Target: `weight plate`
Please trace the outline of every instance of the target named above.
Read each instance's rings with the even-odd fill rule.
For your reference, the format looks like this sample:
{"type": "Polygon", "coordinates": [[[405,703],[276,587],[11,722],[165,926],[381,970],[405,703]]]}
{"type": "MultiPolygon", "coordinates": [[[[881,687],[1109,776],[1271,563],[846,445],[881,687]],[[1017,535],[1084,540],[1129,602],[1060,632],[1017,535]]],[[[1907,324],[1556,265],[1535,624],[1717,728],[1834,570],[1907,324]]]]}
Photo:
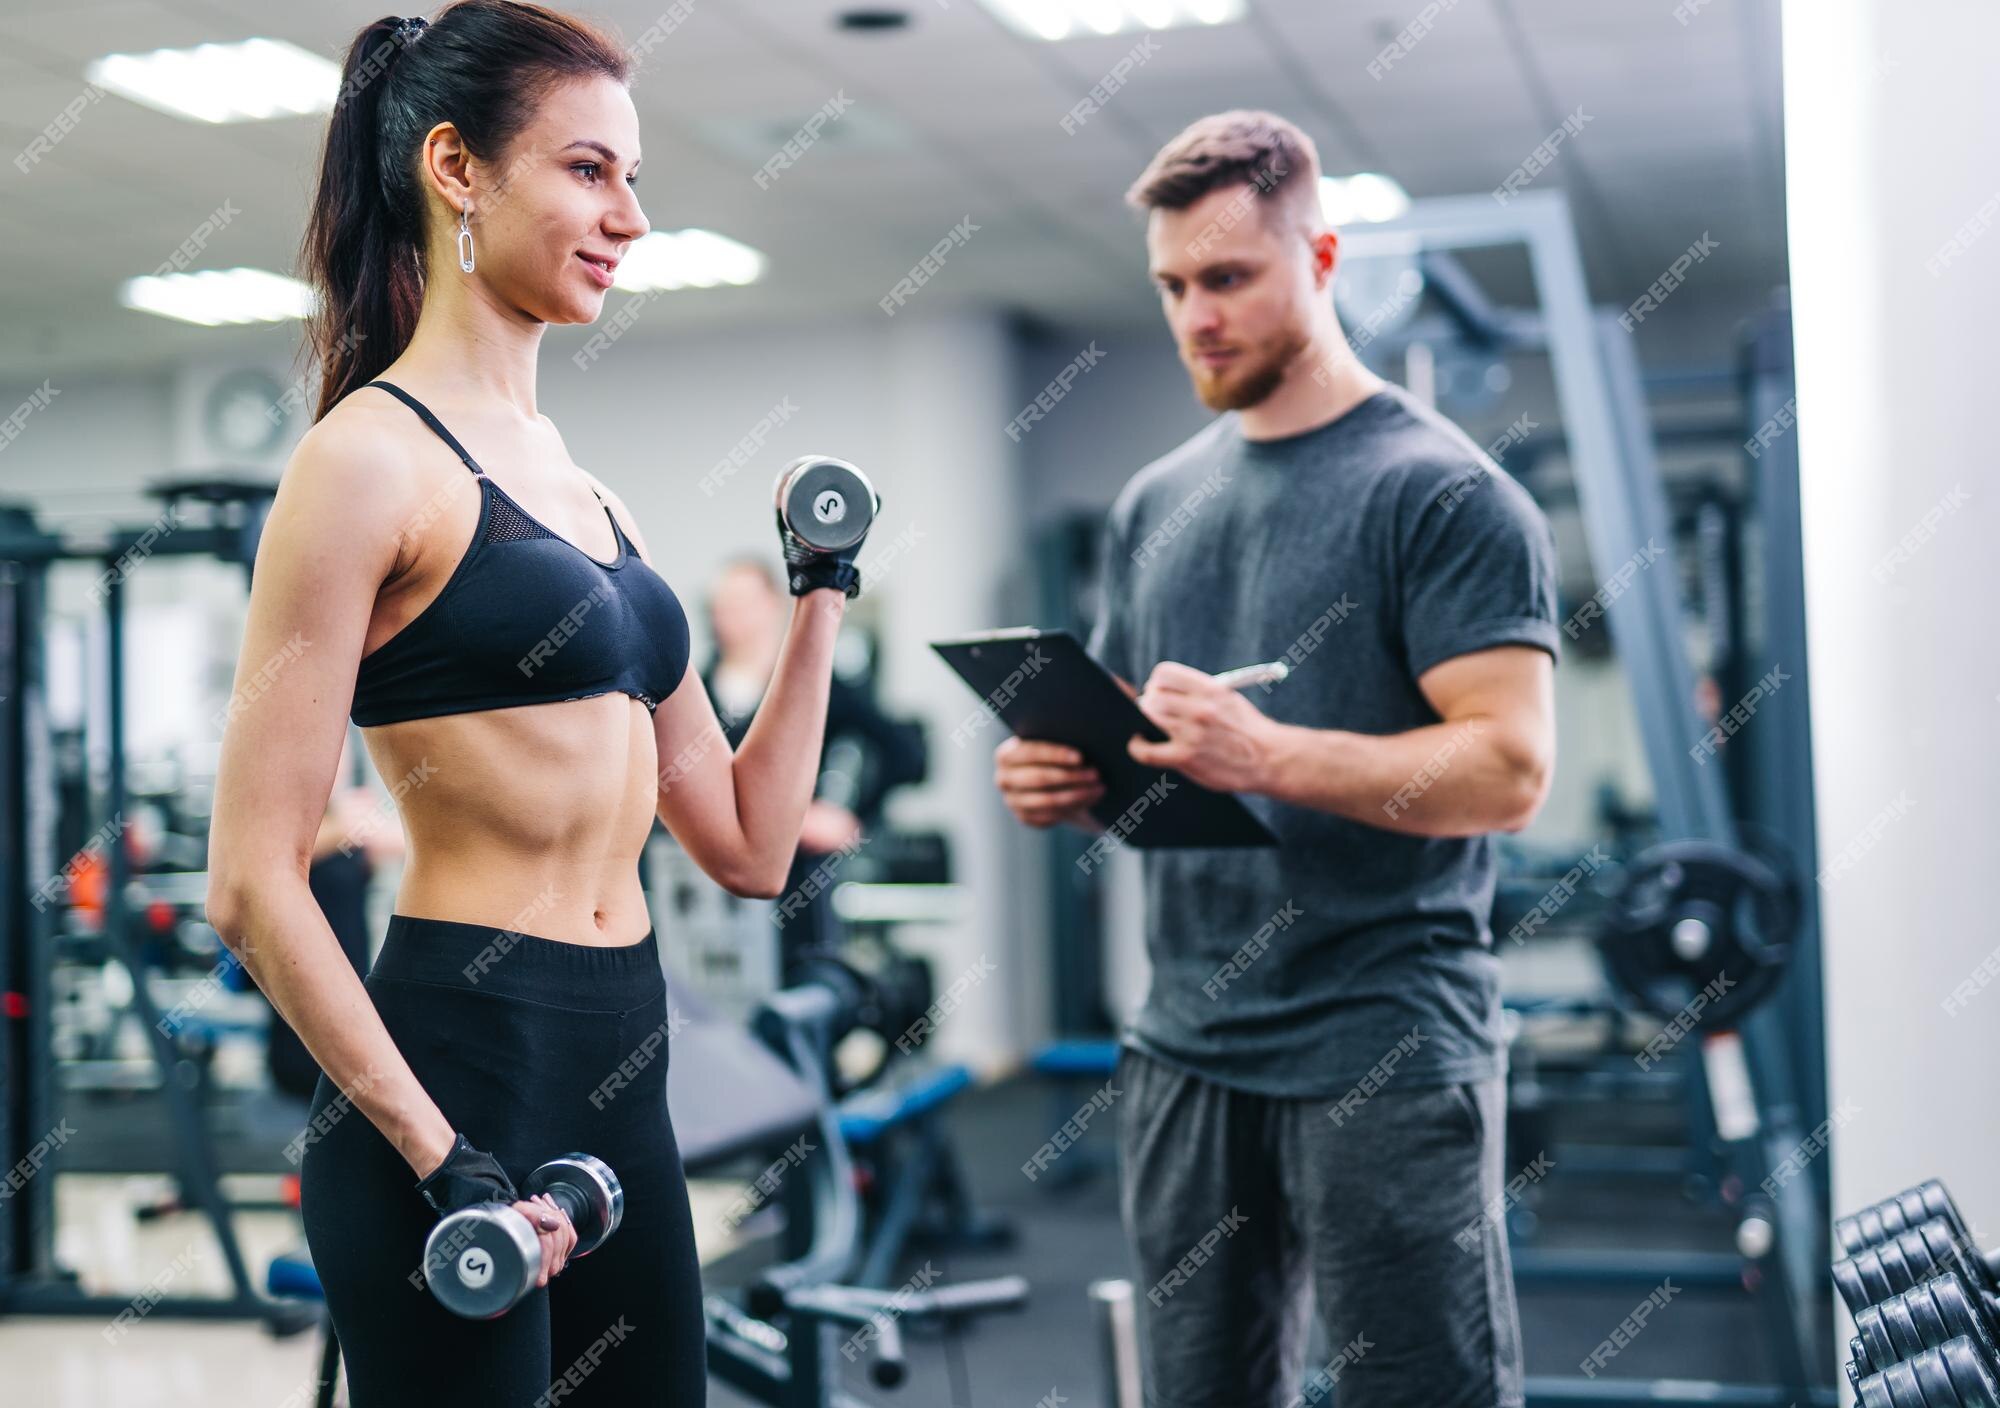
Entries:
{"type": "Polygon", "coordinates": [[[1851,1315],[1857,1315],[1875,1303],[1860,1275],[1857,1263],[1858,1258],[1848,1258],[1836,1263],[1832,1269],[1832,1279],[1851,1315]]]}
{"type": "Polygon", "coordinates": [[[1959,1338],[1948,1342],[1936,1352],[1942,1357],[1950,1380],[1964,1408],[2000,1408],[2000,1384],[1996,1384],[1996,1367],[1993,1361],[1984,1358],[1969,1339],[1959,1338]]]}
{"type": "Polygon", "coordinates": [[[1882,1224],[1879,1205],[1873,1205],[1856,1214],[1856,1222],[1865,1241],[1865,1245],[1871,1247],[1878,1245],[1890,1235],[1882,1224]]]}
{"type": "Polygon", "coordinates": [[[1962,1408],[1962,1403],[1950,1379],[1948,1370],[1941,1355],[1927,1352],[1912,1361],[1912,1367],[1924,1399],[1930,1408],[1962,1408]]]}
{"type": "Polygon", "coordinates": [[[1864,1368],[1864,1372],[1877,1372],[1901,1358],[1892,1341],[1879,1307],[1867,1306],[1854,1313],[1854,1320],[1857,1331],[1853,1346],[1855,1358],[1864,1368]]]}
{"type": "Polygon", "coordinates": [[[1707,841],[1682,839],[1650,848],[1626,866],[1620,888],[1605,910],[1599,937],[1600,953],[1610,978],[1640,1009],[1709,1029],[1733,1029],[1747,1012],[1771,994],[1784,975],[1796,922],[1796,908],[1787,902],[1787,882],[1772,866],[1741,850],[1707,841]]]}
{"type": "Polygon", "coordinates": [[[1958,1274],[1952,1273],[1934,1279],[1927,1283],[1933,1303],[1937,1306],[1948,1339],[1963,1336],[1970,1340],[1979,1354],[1992,1363],[2000,1364],[2000,1337],[1996,1337],[1992,1319],[1983,1309],[1983,1301],[1958,1274]]]}
{"type": "Polygon", "coordinates": [[[1884,1373],[1878,1372],[1860,1379],[1856,1385],[1857,1399],[1862,1408],[1895,1408],[1887,1387],[1884,1373]]]}
{"type": "Polygon", "coordinates": [[[1888,1366],[1882,1373],[1892,1402],[1897,1408],[1928,1408],[1923,1392],[1913,1369],[1906,1361],[1888,1366]]]}
{"type": "Polygon", "coordinates": [[[1855,1268],[1866,1296],[1865,1304],[1878,1305],[1901,1289],[1890,1284],[1882,1264],[1878,1249],[1871,1249],[1853,1259],[1855,1268]]]}
{"type": "Polygon", "coordinates": [[[1911,1313],[1905,1295],[1898,1295],[1885,1302],[1879,1308],[1882,1322],[1896,1351],[1894,1358],[1898,1360],[1908,1360],[1932,1347],[1923,1342],[1914,1326],[1911,1313]]]}
{"type": "Polygon", "coordinates": [[[1956,1332],[1946,1328],[1939,1308],[1932,1295],[1932,1287],[1936,1281],[1928,1281],[1902,1296],[1917,1339],[1925,1349],[1935,1348],[1954,1336],[1956,1332]]]}
{"type": "Polygon", "coordinates": [[[1930,1261],[1927,1251],[1921,1255],[1913,1269],[1905,1248],[1899,1241],[1891,1240],[1876,1248],[1874,1254],[1878,1259],[1891,1294],[1899,1294],[1914,1287],[1929,1271],[1930,1261]]]}

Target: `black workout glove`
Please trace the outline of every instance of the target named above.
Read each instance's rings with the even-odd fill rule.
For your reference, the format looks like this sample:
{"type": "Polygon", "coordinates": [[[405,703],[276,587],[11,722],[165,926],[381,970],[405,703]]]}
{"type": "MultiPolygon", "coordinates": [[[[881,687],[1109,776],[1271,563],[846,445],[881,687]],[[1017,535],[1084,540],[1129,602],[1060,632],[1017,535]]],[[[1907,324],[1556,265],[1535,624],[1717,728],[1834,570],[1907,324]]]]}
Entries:
{"type": "MultiPolygon", "coordinates": [[[[816,549],[799,538],[787,525],[781,508],[773,511],[787,566],[788,589],[793,597],[801,597],[819,588],[831,588],[841,591],[850,599],[859,595],[861,575],[856,562],[867,536],[845,548],[831,551],[816,549]]],[[[879,493],[875,495],[875,513],[879,514],[881,499],[879,493]]]]}
{"type": "Polygon", "coordinates": [[[517,1191],[492,1154],[473,1148],[462,1132],[457,1134],[452,1148],[439,1168],[418,1183],[417,1188],[430,1206],[441,1216],[472,1206],[490,1202],[510,1204],[520,1200],[517,1191]]]}

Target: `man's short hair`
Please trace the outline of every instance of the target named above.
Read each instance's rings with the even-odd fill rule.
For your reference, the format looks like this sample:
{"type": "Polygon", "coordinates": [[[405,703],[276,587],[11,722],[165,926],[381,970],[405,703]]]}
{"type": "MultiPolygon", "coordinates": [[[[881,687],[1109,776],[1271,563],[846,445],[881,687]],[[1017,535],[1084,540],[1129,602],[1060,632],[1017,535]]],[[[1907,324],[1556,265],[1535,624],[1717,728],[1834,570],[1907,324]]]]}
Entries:
{"type": "Polygon", "coordinates": [[[1274,113],[1254,110],[1233,110],[1200,118],[1167,143],[1126,193],[1126,203],[1142,211],[1186,209],[1214,190],[1242,184],[1254,189],[1261,209],[1268,218],[1283,213],[1314,227],[1322,222],[1318,199],[1320,166],[1315,144],[1299,127],[1274,113]]]}

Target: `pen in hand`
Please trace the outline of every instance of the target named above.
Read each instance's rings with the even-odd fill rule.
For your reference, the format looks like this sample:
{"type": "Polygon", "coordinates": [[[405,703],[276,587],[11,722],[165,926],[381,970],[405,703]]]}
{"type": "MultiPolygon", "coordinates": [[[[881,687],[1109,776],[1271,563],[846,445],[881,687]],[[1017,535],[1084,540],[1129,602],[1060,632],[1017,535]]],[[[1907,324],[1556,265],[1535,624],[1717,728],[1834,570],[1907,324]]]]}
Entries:
{"type": "Polygon", "coordinates": [[[1290,673],[1290,666],[1283,659],[1271,662],[1248,665],[1222,672],[1213,677],[1216,681],[1230,688],[1239,690],[1257,686],[1282,682],[1290,673]]]}

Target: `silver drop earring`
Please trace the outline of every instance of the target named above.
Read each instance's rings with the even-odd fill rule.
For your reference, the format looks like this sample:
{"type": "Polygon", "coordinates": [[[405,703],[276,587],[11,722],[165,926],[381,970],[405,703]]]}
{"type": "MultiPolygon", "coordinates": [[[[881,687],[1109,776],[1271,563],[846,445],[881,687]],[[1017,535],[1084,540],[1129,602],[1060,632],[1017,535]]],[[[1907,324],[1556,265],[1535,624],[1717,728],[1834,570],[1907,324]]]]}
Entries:
{"type": "Polygon", "coordinates": [[[458,249],[460,268],[467,274],[474,272],[475,265],[474,260],[473,238],[468,226],[469,206],[461,209],[460,224],[458,235],[458,249]]]}

